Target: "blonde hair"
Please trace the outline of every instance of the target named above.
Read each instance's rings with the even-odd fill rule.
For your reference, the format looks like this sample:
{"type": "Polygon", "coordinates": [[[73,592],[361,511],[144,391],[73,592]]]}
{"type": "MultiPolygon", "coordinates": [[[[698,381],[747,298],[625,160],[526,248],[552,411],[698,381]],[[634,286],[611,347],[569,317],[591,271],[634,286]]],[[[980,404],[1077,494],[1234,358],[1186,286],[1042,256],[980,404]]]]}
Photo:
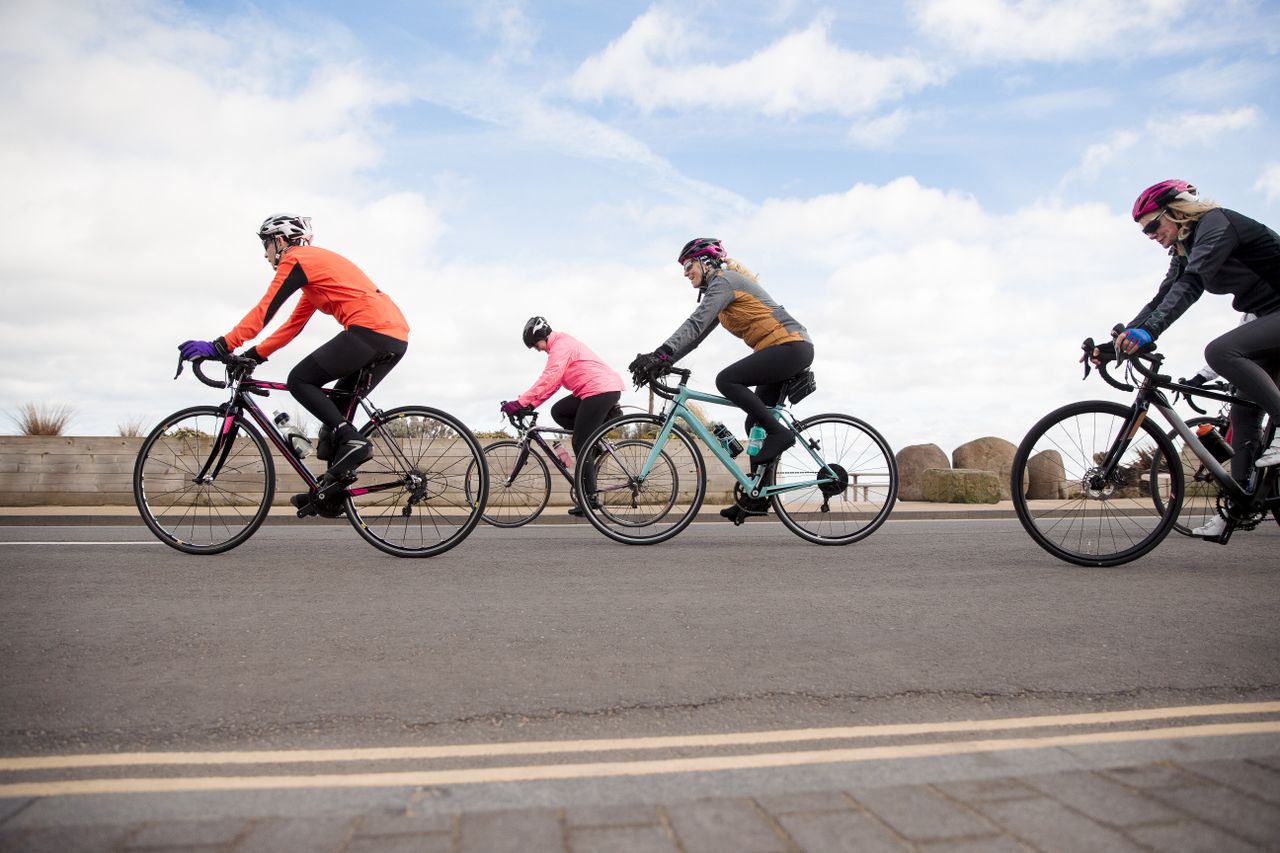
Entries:
{"type": "Polygon", "coordinates": [[[1221,205],[1210,199],[1203,199],[1197,198],[1193,200],[1182,200],[1176,199],[1167,204],[1164,209],[1166,218],[1179,226],[1177,240],[1182,241],[1190,236],[1191,228],[1203,215],[1211,210],[1218,209],[1221,205]]]}
{"type": "Polygon", "coordinates": [[[745,277],[749,279],[753,282],[758,282],[758,276],[751,270],[735,259],[729,258],[725,258],[722,263],[722,267],[745,277]]]}

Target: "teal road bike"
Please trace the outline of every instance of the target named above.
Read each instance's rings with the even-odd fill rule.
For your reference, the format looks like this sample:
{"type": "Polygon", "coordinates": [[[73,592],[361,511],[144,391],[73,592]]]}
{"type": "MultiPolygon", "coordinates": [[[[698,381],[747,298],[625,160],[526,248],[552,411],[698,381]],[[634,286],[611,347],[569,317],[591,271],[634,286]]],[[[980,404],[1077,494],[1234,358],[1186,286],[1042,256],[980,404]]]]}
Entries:
{"type": "Polygon", "coordinates": [[[812,389],[812,374],[807,371],[785,383],[780,404],[771,410],[798,440],[779,458],[752,471],[742,471],[724,442],[687,408],[690,401],[739,409],[728,399],[688,388],[691,371],[669,367],[646,384],[667,402],[660,414],[627,414],[605,423],[588,438],[575,471],[575,488],[586,500],[587,519],[608,538],[627,544],[656,544],[674,537],[693,521],[707,495],[707,472],[697,438],[734,480],[733,498],[742,506],[766,502],[789,529],[810,543],[845,546],[869,536],[888,519],[898,493],[898,474],[893,453],[884,438],[866,422],[845,414],[822,414],[798,421],[785,402],[795,403],[812,389]],[[677,386],[670,386],[660,381],[671,374],[680,378],[677,386]]]}

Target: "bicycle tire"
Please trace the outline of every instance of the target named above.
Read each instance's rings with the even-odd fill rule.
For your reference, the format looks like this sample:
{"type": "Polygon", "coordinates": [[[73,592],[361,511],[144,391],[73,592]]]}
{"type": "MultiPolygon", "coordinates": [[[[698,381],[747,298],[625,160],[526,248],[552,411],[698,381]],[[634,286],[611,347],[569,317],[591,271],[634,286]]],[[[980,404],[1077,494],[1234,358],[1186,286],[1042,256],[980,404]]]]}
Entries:
{"type": "MultiPolygon", "coordinates": [[[[1217,514],[1217,498],[1220,488],[1213,478],[1205,478],[1203,465],[1195,455],[1186,449],[1181,437],[1176,430],[1170,429],[1166,434],[1173,446],[1183,470],[1183,497],[1180,511],[1172,529],[1181,535],[1192,536],[1192,530],[1206,523],[1217,514]]],[[[1209,416],[1191,418],[1184,423],[1194,431],[1201,424],[1217,424],[1217,418],[1209,416]]],[[[1157,492],[1155,496],[1158,506],[1162,506],[1165,496],[1157,492]]],[[[1153,456],[1153,469],[1159,458],[1153,456]]]]}
{"type": "Polygon", "coordinates": [[[875,532],[888,518],[896,501],[899,485],[896,462],[889,444],[872,426],[857,418],[835,412],[813,416],[797,424],[799,440],[772,463],[765,482],[780,486],[788,481],[810,482],[821,478],[821,472],[807,448],[813,447],[840,477],[838,481],[771,495],[772,506],[783,524],[802,539],[819,545],[845,545],[860,541],[875,532]],[[864,500],[857,500],[860,489],[864,500]]]}
{"type": "Polygon", "coordinates": [[[675,536],[690,524],[700,508],[706,492],[706,473],[701,454],[694,440],[682,429],[674,426],[664,447],[662,467],[655,467],[648,478],[640,482],[633,473],[651,452],[652,442],[643,439],[647,435],[655,436],[663,422],[658,416],[636,414],[619,417],[601,425],[585,442],[575,470],[575,488],[585,499],[586,519],[608,538],[624,544],[649,545],[663,542],[675,536]],[[596,489],[593,493],[586,488],[587,464],[595,464],[596,489]],[[590,499],[595,494],[595,506],[590,499]]]}
{"type": "Polygon", "coordinates": [[[1183,491],[1182,468],[1170,440],[1148,419],[1143,419],[1109,480],[1098,479],[1098,465],[1117,444],[1132,413],[1132,408],[1106,401],[1085,401],[1064,406],[1045,416],[1026,434],[1015,455],[1011,480],[1012,497],[1019,522],[1038,545],[1057,558],[1077,565],[1103,567],[1120,565],[1135,560],[1152,550],[1167,536],[1179,514],[1183,491]],[[1160,490],[1148,480],[1153,475],[1169,478],[1168,499],[1156,502],[1160,490]]]}
{"type": "Polygon", "coordinates": [[[348,519],[361,537],[383,552],[399,557],[433,557],[458,545],[473,531],[484,513],[488,492],[488,471],[482,448],[472,432],[456,418],[440,410],[421,406],[406,406],[383,412],[360,430],[373,444],[373,457],[359,468],[359,480],[347,491],[346,504],[348,519]]]}
{"type": "Polygon", "coordinates": [[[490,477],[489,494],[483,519],[486,523],[499,528],[516,528],[532,522],[543,512],[549,501],[552,488],[548,464],[534,448],[516,441],[498,441],[485,446],[484,454],[490,477]],[[512,478],[512,473],[523,448],[526,456],[512,478]]]}
{"type": "Polygon", "coordinates": [[[197,406],[176,412],[163,419],[149,434],[139,450],[132,478],[135,503],[145,524],[162,542],[184,553],[199,555],[219,554],[239,546],[263,525],[274,497],[275,473],[271,451],[259,431],[240,414],[234,422],[235,433],[212,480],[194,481],[209,462],[215,439],[224,428],[225,414],[223,407],[197,406]]]}

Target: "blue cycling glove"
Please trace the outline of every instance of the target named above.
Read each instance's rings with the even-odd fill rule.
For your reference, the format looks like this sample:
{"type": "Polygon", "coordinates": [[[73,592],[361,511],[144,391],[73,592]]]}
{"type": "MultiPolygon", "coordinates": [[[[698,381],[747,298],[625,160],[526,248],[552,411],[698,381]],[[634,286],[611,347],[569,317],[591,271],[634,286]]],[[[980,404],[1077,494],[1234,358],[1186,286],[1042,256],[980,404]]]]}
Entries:
{"type": "Polygon", "coordinates": [[[1122,344],[1126,339],[1136,344],[1139,349],[1152,343],[1153,339],[1152,335],[1147,331],[1141,328],[1126,328],[1116,340],[1117,345],[1122,344]]]}

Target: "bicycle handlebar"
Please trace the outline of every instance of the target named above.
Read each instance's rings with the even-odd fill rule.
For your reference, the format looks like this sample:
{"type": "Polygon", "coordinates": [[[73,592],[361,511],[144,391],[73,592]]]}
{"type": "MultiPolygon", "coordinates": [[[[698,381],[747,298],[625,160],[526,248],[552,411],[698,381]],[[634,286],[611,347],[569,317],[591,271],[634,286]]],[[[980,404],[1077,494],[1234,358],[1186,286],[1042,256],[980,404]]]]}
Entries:
{"type": "Polygon", "coordinates": [[[682,378],[677,386],[684,386],[688,381],[691,375],[691,370],[670,366],[662,368],[657,374],[648,378],[647,383],[658,395],[666,399],[671,399],[680,393],[680,388],[667,385],[660,381],[660,377],[668,375],[676,375],[682,378]]]}
{"type": "MultiPolygon", "coordinates": [[[[209,377],[202,371],[202,364],[207,361],[214,361],[226,366],[228,373],[238,373],[240,379],[251,375],[258,362],[253,359],[232,355],[219,359],[215,358],[211,359],[199,358],[191,361],[192,371],[200,382],[210,387],[218,389],[224,389],[228,387],[228,382],[224,380],[217,380],[209,377]]],[[[182,373],[183,365],[183,359],[179,358],[178,370],[175,374],[175,380],[182,373]]]]}
{"type": "MultiPolygon", "coordinates": [[[[1155,352],[1157,346],[1152,343],[1127,356],[1115,349],[1113,344],[1097,345],[1091,336],[1082,343],[1082,349],[1085,354],[1085,379],[1089,374],[1095,348],[1100,350],[1097,366],[1099,373],[1108,384],[1117,389],[1129,393],[1136,390],[1134,386],[1114,378],[1107,369],[1107,364],[1112,361],[1118,363],[1127,361],[1132,368],[1145,377],[1155,382],[1172,383],[1172,378],[1148,369],[1142,364],[1143,359],[1149,361],[1157,368],[1162,363],[1164,356],[1155,352]],[[1103,347],[1110,347],[1110,352],[1106,351],[1103,347]]],[[[1126,328],[1121,323],[1112,328],[1112,338],[1126,328]]]]}

